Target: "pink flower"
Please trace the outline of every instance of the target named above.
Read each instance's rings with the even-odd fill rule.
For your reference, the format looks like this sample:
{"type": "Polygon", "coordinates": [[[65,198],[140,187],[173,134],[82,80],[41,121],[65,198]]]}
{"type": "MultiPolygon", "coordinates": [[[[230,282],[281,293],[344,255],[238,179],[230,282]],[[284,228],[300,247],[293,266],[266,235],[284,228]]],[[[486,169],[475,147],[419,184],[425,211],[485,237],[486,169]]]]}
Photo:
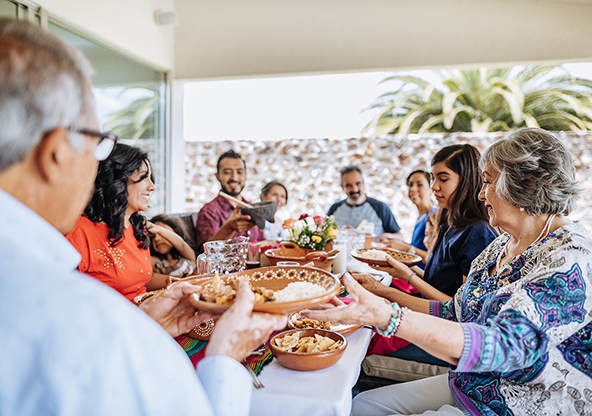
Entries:
{"type": "Polygon", "coordinates": [[[314,216],[313,218],[316,225],[319,226],[325,223],[326,219],[324,217],[318,216],[314,216]]]}
{"type": "Polygon", "coordinates": [[[308,217],[310,216],[307,214],[302,214],[299,218],[299,220],[303,220],[307,218],[308,217]]]}

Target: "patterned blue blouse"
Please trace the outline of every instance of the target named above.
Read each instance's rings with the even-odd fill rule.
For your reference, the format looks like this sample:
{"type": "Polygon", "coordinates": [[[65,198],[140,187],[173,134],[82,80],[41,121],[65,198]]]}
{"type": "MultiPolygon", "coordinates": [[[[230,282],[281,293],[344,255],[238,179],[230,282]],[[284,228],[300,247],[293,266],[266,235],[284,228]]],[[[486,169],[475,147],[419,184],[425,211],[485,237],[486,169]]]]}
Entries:
{"type": "Polygon", "coordinates": [[[463,353],[458,364],[449,374],[450,388],[459,407],[468,415],[555,415],[590,414],[592,406],[592,237],[580,224],[570,224],[560,228],[527,250],[491,276],[488,272],[494,265],[503,246],[509,239],[509,233],[498,237],[473,261],[469,277],[451,301],[443,303],[430,301],[430,314],[462,323],[465,339],[463,353]]]}

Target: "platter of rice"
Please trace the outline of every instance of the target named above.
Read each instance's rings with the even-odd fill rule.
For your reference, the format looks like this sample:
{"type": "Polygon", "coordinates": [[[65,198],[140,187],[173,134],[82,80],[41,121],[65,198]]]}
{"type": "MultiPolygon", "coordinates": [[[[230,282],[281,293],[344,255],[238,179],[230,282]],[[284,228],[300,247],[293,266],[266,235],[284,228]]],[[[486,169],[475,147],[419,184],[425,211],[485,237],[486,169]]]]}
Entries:
{"type": "Polygon", "coordinates": [[[253,269],[227,275],[214,276],[202,282],[202,292],[190,296],[189,300],[194,307],[200,310],[209,310],[221,313],[230,307],[234,302],[240,280],[245,280],[249,283],[255,296],[255,304],[252,311],[286,314],[315,306],[328,301],[339,293],[340,285],[338,278],[326,271],[310,267],[294,266],[282,266],[253,269]]]}
{"type": "Polygon", "coordinates": [[[390,248],[374,249],[363,249],[351,250],[352,257],[359,261],[373,265],[380,266],[390,266],[386,258],[391,257],[400,262],[408,266],[412,266],[418,264],[422,261],[421,257],[415,254],[404,252],[390,248]]]}

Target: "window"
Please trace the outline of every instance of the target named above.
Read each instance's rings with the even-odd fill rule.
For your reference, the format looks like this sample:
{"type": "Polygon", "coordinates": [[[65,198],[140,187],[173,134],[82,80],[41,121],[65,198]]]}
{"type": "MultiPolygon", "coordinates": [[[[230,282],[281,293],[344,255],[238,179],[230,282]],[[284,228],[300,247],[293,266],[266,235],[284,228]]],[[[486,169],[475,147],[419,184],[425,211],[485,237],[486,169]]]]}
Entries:
{"type": "Polygon", "coordinates": [[[17,5],[14,3],[7,0],[0,0],[0,17],[7,17],[16,18],[18,15],[17,5]]]}
{"type": "Polygon", "coordinates": [[[122,143],[139,147],[148,152],[156,182],[156,190],[152,195],[150,212],[144,213],[149,217],[157,213],[165,212],[166,188],[166,163],[167,123],[165,111],[167,91],[166,74],[152,69],[140,63],[133,61],[119,53],[76,33],[50,18],[48,22],[48,29],[53,33],[82,52],[90,61],[94,70],[92,81],[100,127],[105,131],[111,131],[118,134],[122,143]]]}

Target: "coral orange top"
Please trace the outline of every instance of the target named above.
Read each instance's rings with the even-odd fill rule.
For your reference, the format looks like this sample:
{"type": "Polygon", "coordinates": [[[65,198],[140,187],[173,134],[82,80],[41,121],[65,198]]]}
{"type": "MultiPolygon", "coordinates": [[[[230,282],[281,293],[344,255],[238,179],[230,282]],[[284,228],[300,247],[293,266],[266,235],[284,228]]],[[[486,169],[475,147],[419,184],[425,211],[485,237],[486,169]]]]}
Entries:
{"type": "Polygon", "coordinates": [[[146,292],[146,284],[152,277],[152,270],[149,249],[142,249],[138,247],[139,243],[134,236],[132,226],[127,227],[124,232],[124,238],[116,247],[111,247],[108,238],[109,229],[107,225],[102,223],[95,223],[82,215],[72,230],[66,237],[82,256],[78,269],[79,271],[89,275],[113,288],[130,300],[137,296],[146,292]]]}

